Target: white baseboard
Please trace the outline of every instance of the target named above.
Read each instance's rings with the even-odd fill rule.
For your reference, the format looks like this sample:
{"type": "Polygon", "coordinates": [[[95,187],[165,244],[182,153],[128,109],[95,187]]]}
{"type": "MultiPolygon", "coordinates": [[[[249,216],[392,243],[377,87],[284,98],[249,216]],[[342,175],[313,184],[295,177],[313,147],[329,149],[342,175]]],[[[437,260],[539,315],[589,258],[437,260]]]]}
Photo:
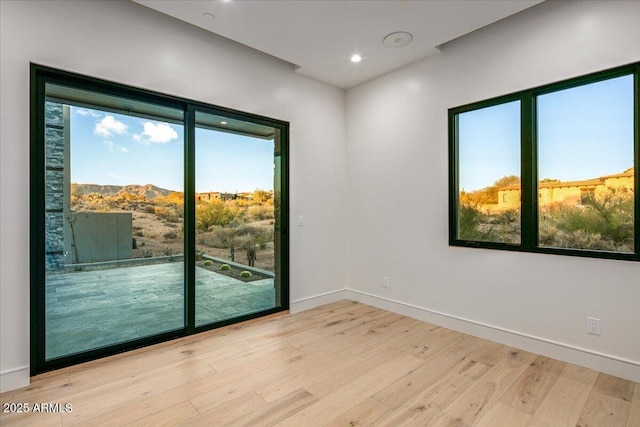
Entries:
{"type": "Polygon", "coordinates": [[[351,289],[346,289],[346,299],[351,300],[431,323],[503,344],[592,369],[636,382],[640,382],[640,362],[626,359],[563,343],[510,330],[496,326],[435,311],[382,297],[351,289]]]}
{"type": "MultiPolygon", "coordinates": [[[[347,299],[379,308],[493,341],[589,368],[636,382],[640,382],[640,362],[621,358],[613,355],[604,354],[539,337],[533,336],[491,325],[431,310],[352,289],[344,289],[337,290],[300,299],[290,302],[290,312],[295,313],[347,299]]],[[[0,373],[0,393],[24,387],[30,384],[29,366],[25,366],[5,371],[0,373]]]]}
{"type": "Polygon", "coordinates": [[[342,289],[334,291],[298,299],[290,302],[290,312],[295,313],[303,311],[324,305],[347,299],[346,295],[347,289],[342,289]]]}
{"type": "Polygon", "coordinates": [[[30,385],[30,373],[28,365],[23,367],[17,368],[5,371],[0,373],[0,393],[24,387],[30,385]]]}

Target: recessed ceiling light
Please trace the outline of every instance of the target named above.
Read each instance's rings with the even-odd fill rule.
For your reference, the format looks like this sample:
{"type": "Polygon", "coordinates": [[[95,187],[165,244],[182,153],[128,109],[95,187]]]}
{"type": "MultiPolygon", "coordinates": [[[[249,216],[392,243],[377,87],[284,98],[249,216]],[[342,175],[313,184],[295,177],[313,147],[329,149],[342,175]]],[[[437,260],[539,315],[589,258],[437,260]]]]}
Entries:
{"type": "Polygon", "coordinates": [[[221,125],[225,125],[228,123],[225,121],[221,121],[220,123],[221,125]]]}
{"type": "Polygon", "coordinates": [[[362,59],[361,55],[355,54],[350,57],[351,62],[356,63],[360,62],[362,59]]]}
{"type": "Polygon", "coordinates": [[[413,38],[412,34],[402,31],[398,31],[400,32],[395,32],[388,35],[383,39],[384,46],[389,47],[403,47],[407,45],[411,42],[413,38]]]}

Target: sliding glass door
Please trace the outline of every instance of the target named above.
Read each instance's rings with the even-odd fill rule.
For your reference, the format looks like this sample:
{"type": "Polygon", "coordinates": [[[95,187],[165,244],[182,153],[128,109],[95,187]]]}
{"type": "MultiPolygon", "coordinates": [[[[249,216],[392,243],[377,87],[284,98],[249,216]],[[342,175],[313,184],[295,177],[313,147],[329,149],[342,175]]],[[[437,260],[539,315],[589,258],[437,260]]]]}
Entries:
{"type": "Polygon", "coordinates": [[[163,95],[32,65],[31,263],[32,267],[32,373],[36,373],[254,317],[288,308],[286,260],[286,167],[287,123],[163,95]]]}
{"type": "Polygon", "coordinates": [[[280,251],[275,238],[279,231],[278,223],[280,215],[276,213],[276,206],[280,204],[282,195],[277,184],[281,178],[274,164],[279,154],[281,134],[276,128],[207,112],[195,111],[195,199],[196,257],[195,320],[198,326],[277,307],[276,288],[280,288],[281,278],[276,272],[276,256],[280,251]]]}
{"type": "Polygon", "coordinates": [[[45,359],[50,360],[184,328],[184,276],[183,249],[184,185],[182,164],[174,160],[184,158],[182,111],[139,102],[133,105],[125,98],[102,95],[99,100],[93,92],[46,83],[44,116],[45,188],[45,359]]]}

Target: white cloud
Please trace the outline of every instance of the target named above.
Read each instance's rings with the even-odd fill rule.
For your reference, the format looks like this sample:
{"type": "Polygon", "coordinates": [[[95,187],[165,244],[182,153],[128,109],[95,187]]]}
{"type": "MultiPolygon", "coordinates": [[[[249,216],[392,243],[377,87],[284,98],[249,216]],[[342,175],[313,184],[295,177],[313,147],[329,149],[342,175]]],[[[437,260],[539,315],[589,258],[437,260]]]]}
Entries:
{"type": "Polygon", "coordinates": [[[120,145],[116,145],[113,141],[109,140],[105,140],[102,142],[106,145],[109,152],[113,152],[115,148],[115,150],[122,153],[127,153],[130,151],[125,147],[120,145]]]}
{"type": "Polygon", "coordinates": [[[178,138],[177,132],[169,125],[165,123],[161,123],[155,124],[151,122],[143,122],[144,130],[140,135],[134,135],[134,140],[149,143],[165,143],[178,138]]]}
{"type": "Polygon", "coordinates": [[[96,118],[100,117],[100,114],[95,111],[87,109],[81,108],[74,108],[74,110],[77,114],[82,116],[84,117],[88,116],[96,118]]]}
{"type": "Polygon", "coordinates": [[[109,140],[105,140],[104,143],[107,147],[110,152],[113,151],[114,146],[114,142],[109,140]]]}
{"type": "Polygon", "coordinates": [[[120,134],[126,133],[127,125],[115,119],[113,116],[107,115],[94,126],[94,132],[99,135],[106,137],[109,137],[113,135],[113,133],[120,134]]]}

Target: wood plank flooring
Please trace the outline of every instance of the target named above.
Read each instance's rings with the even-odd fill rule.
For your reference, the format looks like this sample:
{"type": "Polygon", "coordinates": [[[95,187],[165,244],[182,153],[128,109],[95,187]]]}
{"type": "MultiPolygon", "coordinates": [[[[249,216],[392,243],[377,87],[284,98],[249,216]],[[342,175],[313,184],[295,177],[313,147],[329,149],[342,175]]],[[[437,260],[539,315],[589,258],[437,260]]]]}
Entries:
{"type": "Polygon", "coordinates": [[[0,413],[1,426],[174,426],[493,426],[584,426],[640,427],[640,384],[464,334],[350,301],[343,301],[293,315],[279,314],[34,377],[29,387],[1,394],[0,403],[57,404],[71,404],[71,412],[0,413]]]}

